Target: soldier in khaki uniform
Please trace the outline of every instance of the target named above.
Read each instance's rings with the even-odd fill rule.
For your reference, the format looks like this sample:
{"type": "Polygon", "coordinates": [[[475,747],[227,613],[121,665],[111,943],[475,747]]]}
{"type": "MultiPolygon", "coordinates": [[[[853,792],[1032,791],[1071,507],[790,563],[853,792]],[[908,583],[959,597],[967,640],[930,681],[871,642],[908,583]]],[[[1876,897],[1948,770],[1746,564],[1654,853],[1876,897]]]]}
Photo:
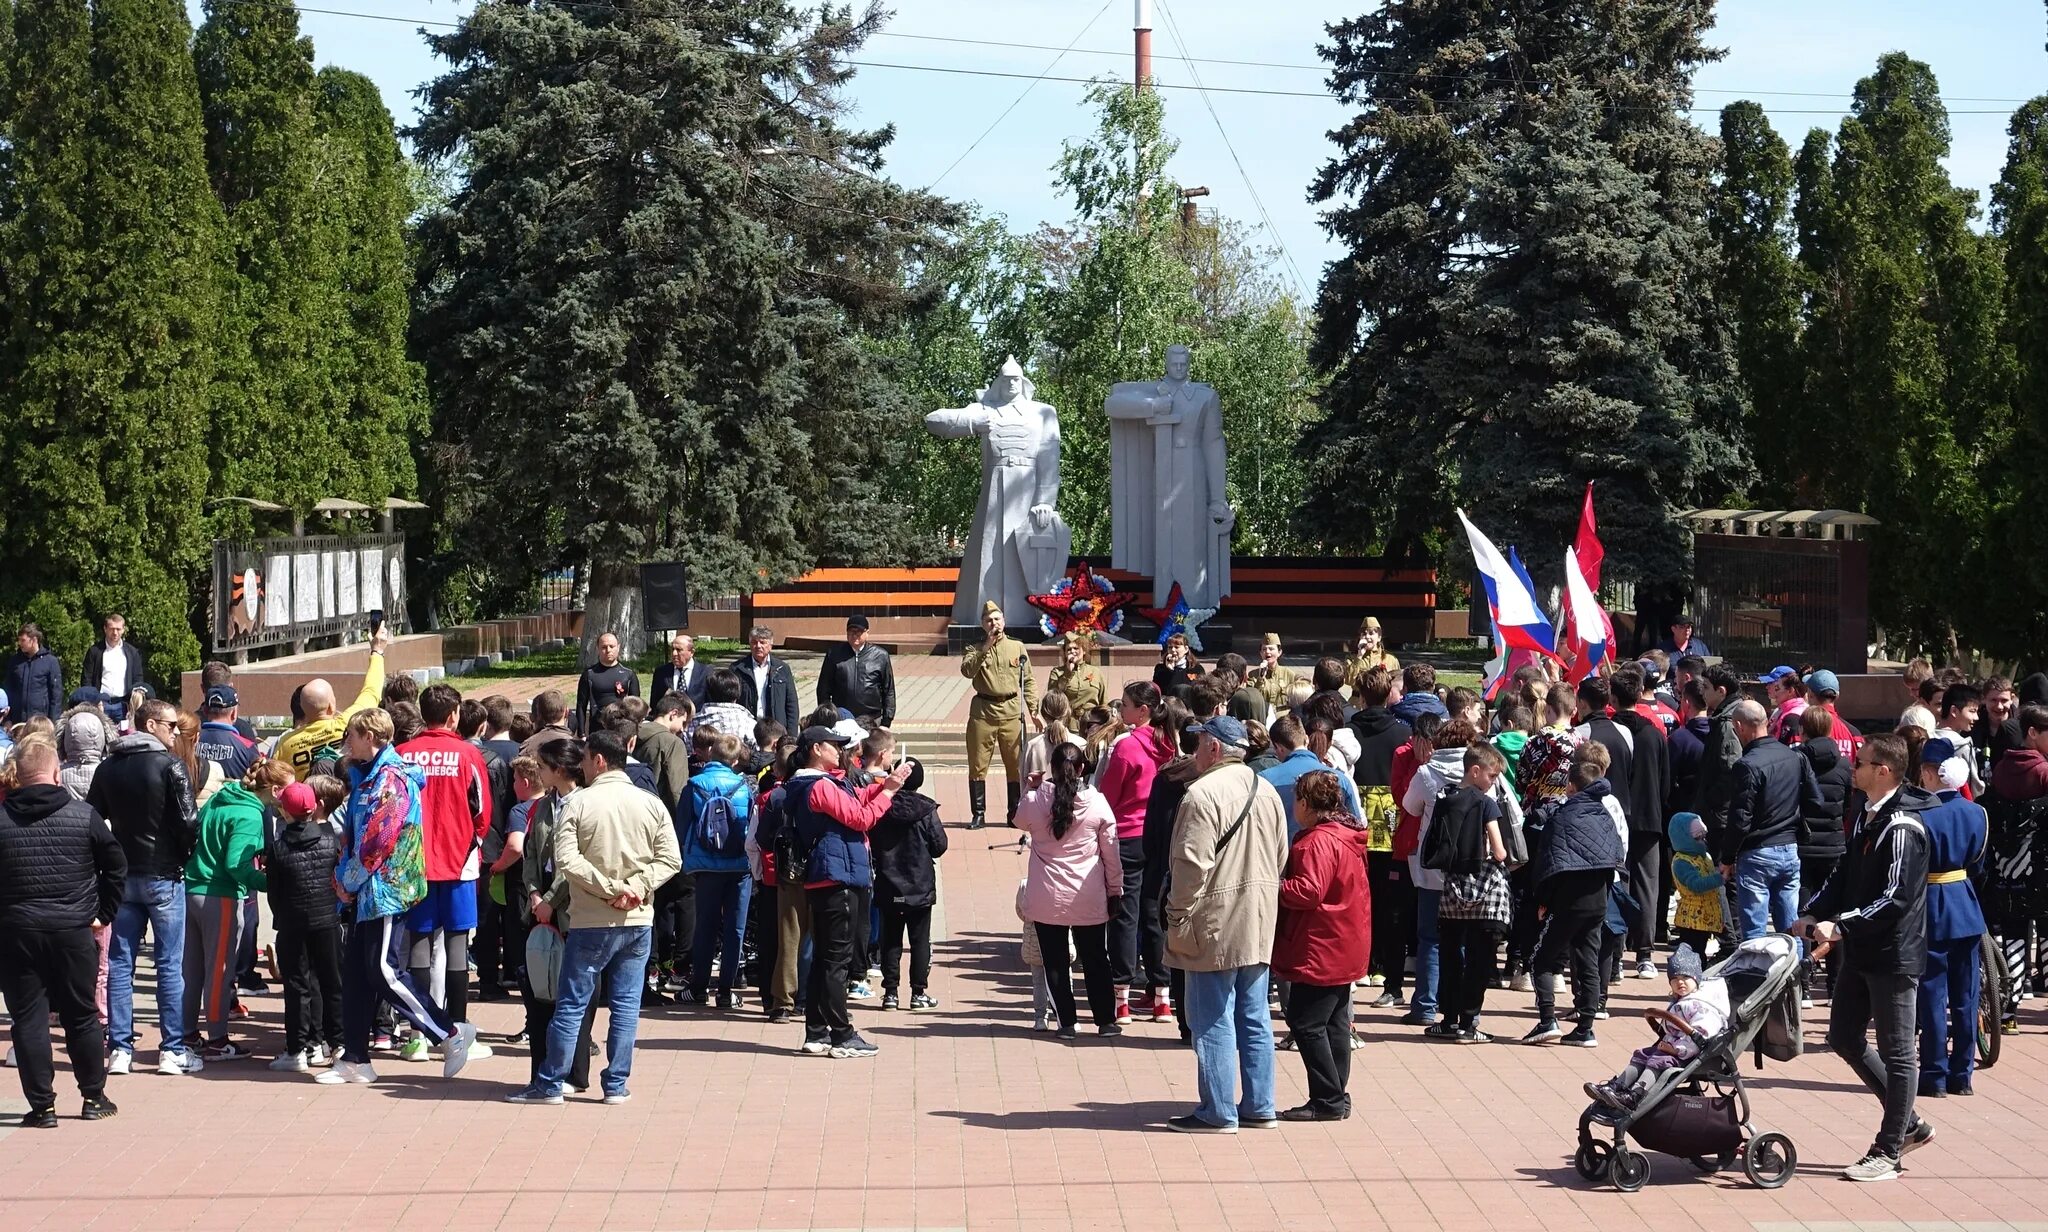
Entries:
{"type": "Polygon", "coordinates": [[[969,648],[962,657],[961,673],[972,681],[974,691],[966,732],[971,813],[970,830],[986,826],[986,777],[994,753],[999,752],[1007,778],[1007,820],[1013,820],[1021,793],[1018,775],[1025,718],[1038,722],[1028,653],[1022,643],[1007,636],[1003,611],[991,600],[984,605],[982,624],[986,635],[983,645],[969,648]]]}
{"type": "Polygon", "coordinates": [[[1271,632],[1264,635],[1261,651],[1261,664],[1249,672],[1249,681],[1264,697],[1268,705],[1276,712],[1287,711],[1289,704],[1289,692],[1298,677],[1294,671],[1280,664],[1281,642],[1279,634],[1271,632]]]}
{"type": "Polygon", "coordinates": [[[1365,673],[1373,667],[1382,666],[1397,677],[1402,669],[1396,657],[1385,651],[1381,626],[1377,617],[1367,616],[1362,621],[1357,634],[1355,655],[1348,660],[1346,666],[1346,677],[1355,697],[1359,682],[1365,673]]]}
{"type": "Polygon", "coordinates": [[[1079,631],[1071,631],[1064,636],[1063,661],[1051,671],[1046,686],[1046,693],[1059,692],[1067,695],[1077,726],[1080,719],[1089,709],[1107,706],[1106,681],[1099,669],[1087,660],[1093,648],[1092,637],[1079,631]]]}

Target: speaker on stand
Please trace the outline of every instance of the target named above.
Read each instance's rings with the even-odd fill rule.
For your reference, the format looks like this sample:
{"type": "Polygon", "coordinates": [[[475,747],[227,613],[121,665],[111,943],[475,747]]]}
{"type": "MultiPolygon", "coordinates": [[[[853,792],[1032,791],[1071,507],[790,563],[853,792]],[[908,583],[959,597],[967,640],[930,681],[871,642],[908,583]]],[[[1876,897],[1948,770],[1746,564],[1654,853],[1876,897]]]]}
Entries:
{"type": "Polygon", "coordinates": [[[679,562],[642,564],[640,568],[640,585],[644,632],[687,629],[689,625],[689,603],[685,564],[679,562]]]}

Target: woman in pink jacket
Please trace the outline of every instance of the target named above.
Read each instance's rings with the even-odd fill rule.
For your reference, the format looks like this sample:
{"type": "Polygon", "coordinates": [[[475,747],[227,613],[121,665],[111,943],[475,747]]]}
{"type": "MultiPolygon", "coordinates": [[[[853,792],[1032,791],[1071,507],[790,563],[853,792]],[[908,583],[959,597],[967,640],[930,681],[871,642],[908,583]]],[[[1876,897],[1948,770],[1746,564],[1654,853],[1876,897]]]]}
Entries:
{"type": "Polygon", "coordinates": [[[1122,895],[1123,880],[1113,815],[1103,793],[1086,786],[1085,755],[1081,749],[1066,743],[1053,748],[1049,775],[1020,801],[1015,823],[1030,839],[1023,914],[1036,928],[1041,952],[1046,958],[1061,1040],[1076,1039],[1077,1011],[1069,980],[1052,975],[1051,962],[1068,952],[1070,934],[1082,965],[1089,1002],[1099,1034],[1113,1036],[1123,1033],[1115,1018],[1106,928],[1122,895]]]}
{"type": "MultiPolygon", "coordinates": [[[[1145,860],[1143,837],[1146,808],[1157,772],[1179,753],[1177,733],[1163,728],[1162,694],[1151,681],[1135,681],[1127,685],[1119,701],[1119,717],[1130,731],[1110,749],[1100,788],[1113,814],[1121,868],[1120,907],[1109,923],[1107,943],[1118,1022],[1130,1020],[1129,987],[1140,982],[1140,911],[1145,860]]],[[[1158,988],[1145,1006],[1157,1020],[1171,1020],[1171,1002],[1165,988],[1158,988]]],[[[1155,920],[1145,924],[1156,929],[1155,920]]]]}

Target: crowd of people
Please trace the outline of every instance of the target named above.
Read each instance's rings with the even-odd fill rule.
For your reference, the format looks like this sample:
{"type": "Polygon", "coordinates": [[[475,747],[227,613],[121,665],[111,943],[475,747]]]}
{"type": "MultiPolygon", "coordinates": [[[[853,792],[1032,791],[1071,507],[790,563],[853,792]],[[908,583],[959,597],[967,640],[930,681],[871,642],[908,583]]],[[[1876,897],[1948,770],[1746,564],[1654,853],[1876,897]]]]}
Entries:
{"type": "MultiPolygon", "coordinates": [[[[1883,1127],[1852,1177],[1883,1180],[1935,1132],[1913,1101],[1973,1092],[1981,874],[1996,809],[2048,798],[2048,677],[1974,682],[1915,663],[1897,729],[1865,736],[1844,720],[1832,671],[1784,666],[1754,680],[1705,659],[1687,621],[1664,650],[1568,682],[1553,666],[1521,669],[1488,699],[1393,657],[1368,619],[1350,656],[1285,667],[1279,638],[1205,666],[1174,636],[1152,676],[1111,692],[1086,640],[1072,637],[1043,686],[992,604],[984,644],[969,653],[971,828],[987,824],[983,778],[999,758],[1030,857],[1016,897],[1038,1028],[1076,1041],[1082,1000],[1100,1037],[1142,1019],[1175,1025],[1196,1054],[1200,1103],[1171,1127],[1206,1133],[1348,1117],[1355,987],[1432,1040],[1484,1045],[1488,998],[1527,993],[1537,1016],[1522,1043],[1590,1047],[1620,979],[1656,977],[1659,948],[1681,1002],[1712,955],[1773,930],[1810,940],[1800,995],[1829,997],[1829,1041],[1885,1103],[1883,1127]],[[1309,1100],[1277,1109],[1273,1064],[1283,1048],[1301,1056],[1309,1100]]],[[[849,1007],[878,996],[881,1011],[933,1009],[931,924],[947,834],[918,764],[897,747],[893,665],[857,615],[823,665],[809,714],[767,628],[730,664],[699,664],[689,635],[676,636],[646,698],[609,633],[570,697],[543,691],[525,707],[385,673],[379,634],[360,690],[345,707],[325,679],[298,690],[290,731],[264,741],[241,718],[231,667],[208,663],[196,713],[154,698],[115,617],[68,706],[13,714],[0,839],[0,968],[31,1125],[55,1125],[51,1016],[61,1025],[88,1119],[112,1115],[106,1082],[136,1065],[135,976],[145,934],[153,943],[159,1073],[179,1076],[252,1055],[239,993],[262,986],[257,898],[267,899],[286,1035],[270,1066],[330,1085],[376,1081],[375,1056],[440,1063],[449,1078],[489,1050],[469,1021],[469,1000],[522,999],[530,1079],[508,1099],[548,1105],[590,1088],[597,1009],[607,1010],[598,1097],[626,1102],[642,1008],[676,1004],[804,1022],[799,1050],[845,1060],[874,1056],[849,1007]]],[[[29,626],[7,676],[47,703],[41,636],[29,626]]],[[[1624,1105],[1661,1053],[1588,1093],[1624,1105]]],[[[2024,902],[1993,924],[2031,938],[2034,911],[2024,902]]]]}

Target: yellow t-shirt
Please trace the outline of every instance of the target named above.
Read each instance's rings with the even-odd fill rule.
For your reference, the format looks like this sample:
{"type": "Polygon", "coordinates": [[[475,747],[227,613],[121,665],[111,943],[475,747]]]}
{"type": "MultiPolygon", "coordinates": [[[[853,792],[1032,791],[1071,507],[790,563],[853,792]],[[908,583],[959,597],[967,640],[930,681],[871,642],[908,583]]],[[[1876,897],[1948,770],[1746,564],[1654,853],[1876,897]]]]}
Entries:
{"type": "Polygon", "coordinates": [[[342,740],[349,718],[359,712],[379,705],[386,677],[384,658],[381,653],[372,653],[369,657],[362,689],[353,703],[341,713],[312,720],[280,737],[273,756],[289,765],[298,781],[303,781],[309,776],[319,751],[342,740]]]}

